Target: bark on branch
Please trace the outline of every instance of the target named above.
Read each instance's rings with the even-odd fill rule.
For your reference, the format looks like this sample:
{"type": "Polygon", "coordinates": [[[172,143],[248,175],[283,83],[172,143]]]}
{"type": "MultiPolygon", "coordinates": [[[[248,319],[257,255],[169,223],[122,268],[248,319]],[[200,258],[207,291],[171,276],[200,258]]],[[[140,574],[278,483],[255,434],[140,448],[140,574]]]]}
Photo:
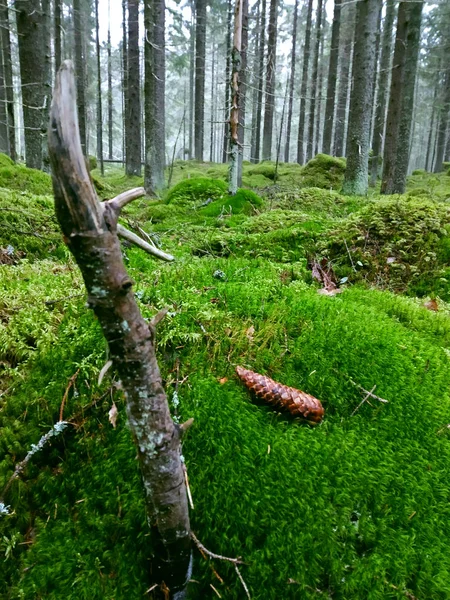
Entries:
{"type": "Polygon", "coordinates": [[[185,597],[186,584],[190,576],[191,562],[190,530],[184,473],[180,457],[180,429],[172,422],[156,358],[152,330],[141,316],[132,291],[133,283],[124,267],[118,236],[117,220],[121,208],[137,194],[131,192],[108,203],[100,204],[89,178],[81,148],[77,117],[74,72],[71,61],[65,61],[58,72],[52,106],[49,133],[49,150],[52,169],[56,214],[67,243],[81,270],[88,294],[88,303],[97,316],[109,345],[111,359],[120,378],[127,402],[127,411],[130,427],[135,440],[146,496],[146,508],[149,525],[156,525],[165,553],[152,572],[155,583],[170,589],[170,597],[179,600],[185,597]]]}

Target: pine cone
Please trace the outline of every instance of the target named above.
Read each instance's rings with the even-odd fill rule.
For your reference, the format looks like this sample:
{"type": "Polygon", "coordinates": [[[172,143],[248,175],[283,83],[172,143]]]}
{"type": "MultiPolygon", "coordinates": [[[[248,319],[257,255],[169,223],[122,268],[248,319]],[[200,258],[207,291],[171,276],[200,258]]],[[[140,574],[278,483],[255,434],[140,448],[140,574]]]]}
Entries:
{"type": "Polygon", "coordinates": [[[278,383],[266,376],[257,373],[239,366],[237,366],[236,371],[239,377],[249,390],[275,408],[289,411],[292,416],[302,418],[315,423],[319,423],[322,419],[324,415],[324,410],[320,401],[312,396],[306,393],[291,387],[278,383]]]}

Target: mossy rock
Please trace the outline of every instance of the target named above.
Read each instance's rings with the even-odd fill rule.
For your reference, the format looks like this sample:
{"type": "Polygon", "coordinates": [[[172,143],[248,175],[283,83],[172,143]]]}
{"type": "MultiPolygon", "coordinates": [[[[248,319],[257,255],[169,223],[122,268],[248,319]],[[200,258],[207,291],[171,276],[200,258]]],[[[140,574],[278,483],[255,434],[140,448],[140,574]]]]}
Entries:
{"type": "Polygon", "coordinates": [[[344,180],[346,166],[346,162],[344,158],[338,158],[323,154],[318,154],[305,165],[301,171],[301,182],[304,187],[314,187],[326,189],[333,189],[337,190],[341,188],[344,180]]]}
{"type": "Polygon", "coordinates": [[[216,201],[224,198],[227,193],[227,185],[225,181],[198,177],[199,178],[186,179],[178,183],[168,191],[165,201],[169,204],[185,205],[194,204],[198,205],[209,200],[216,201]]]}
{"type": "Polygon", "coordinates": [[[229,195],[209,204],[200,210],[200,213],[205,216],[216,217],[225,214],[244,214],[249,215],[254,213],[256,209],[260,208],[263,203],[262,198],[252,191],[246,189],[240,188],[234,196],[229,195]]]}
{"type": "MultiPolygon", "coordinates": [[[[43,195],[52,194],[53,190],[50,175],[39,170],[27,168],[26,166],[13,163],[11,160],[8,166],[0,166],[0,187],[22,191],[26,191],[32,194],[39,195],[43,195]]],[[[4,156],[2,162],[9,157],[4,156]]]]}

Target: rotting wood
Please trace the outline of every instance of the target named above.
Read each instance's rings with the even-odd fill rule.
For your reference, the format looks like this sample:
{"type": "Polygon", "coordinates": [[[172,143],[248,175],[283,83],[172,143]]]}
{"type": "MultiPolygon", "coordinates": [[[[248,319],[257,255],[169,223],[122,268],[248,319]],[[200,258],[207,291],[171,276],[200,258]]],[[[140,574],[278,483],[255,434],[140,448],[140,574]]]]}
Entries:
{"type": "Polygon", "coordinates": [[[155,562],[151,575],[161,591],[170,589],[170,598],[180,600],[186,597],[186,587],[190,577],[192,560],[189,517],[185,481],[180,452],[180,430],[171,418],[155,354],[154,332],[140,314],[132,289],[133,283],[125,269],[117,233],[119,212],[124,203],[118,200],[101,204],[98,200],[87,171],[81,148],[78,125],[73,64],[66,60],[58,72],[52,106],[49,133],[49,148],[52,171],[56,214],[66,242],[81,270],[88,294],[88,304],[95,312],[109,345],[110,357],[121,381],[127,404],[127,412],[130,428],[134,437],[145,491],[147,517],[150,526],[156,525],[164,550],[155,562]]]}

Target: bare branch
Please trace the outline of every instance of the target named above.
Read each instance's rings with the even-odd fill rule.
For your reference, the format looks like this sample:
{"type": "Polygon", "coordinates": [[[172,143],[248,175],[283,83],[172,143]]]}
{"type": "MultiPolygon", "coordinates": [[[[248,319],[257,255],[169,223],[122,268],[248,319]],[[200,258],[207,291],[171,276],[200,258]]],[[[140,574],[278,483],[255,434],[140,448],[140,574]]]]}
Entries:
{"type": "Polygon", "coordinates": [[[216,554],[206,549],[204,545],[200,542],[193,532],[191,530],[190,534],[195,544],[196,544],[200,551],[204,552],[209,558],[214,559],[226,561],[236,565],[237,564],[246,564],[239,558],[232,558],[216,554]]]}
{"type": "Polygon", "coordinates": [[[118,216],[122,208],[132,201],[145,195],[146,193],[144,187],[136,188],[124,192],[120,194],[114,198],[105,202],[106,205],[107,203],[118,216]]]}
{"type": "Polygon", "coordinates": [[[134,244],[144,250],[148,253],[153,255],[161,259],[169,262],[174,260],[173,256],[168,254],[149,244],[137,235],[130,231],[120,224],[117,224],[117,234],[121,237],[134,244]]]}

